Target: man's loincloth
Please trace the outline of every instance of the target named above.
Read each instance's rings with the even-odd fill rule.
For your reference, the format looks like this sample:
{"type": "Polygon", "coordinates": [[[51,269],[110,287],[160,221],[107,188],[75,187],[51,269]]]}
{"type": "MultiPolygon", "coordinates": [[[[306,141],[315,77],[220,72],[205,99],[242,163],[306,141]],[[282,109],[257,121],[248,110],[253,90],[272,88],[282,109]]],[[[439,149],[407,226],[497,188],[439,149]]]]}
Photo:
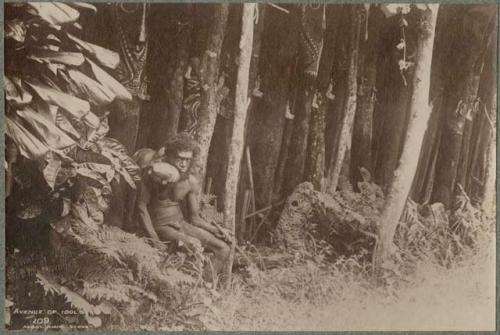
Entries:
{"type": "Polygon", "coordinates": [[[168,226],[178,229],[183,226],[187,223],[183,215],[179,202],[168,200],[170,199],[161,200],[157,199],[150,207],[150,212],[152,217],[153,227],[158,228],[168,226]]]}

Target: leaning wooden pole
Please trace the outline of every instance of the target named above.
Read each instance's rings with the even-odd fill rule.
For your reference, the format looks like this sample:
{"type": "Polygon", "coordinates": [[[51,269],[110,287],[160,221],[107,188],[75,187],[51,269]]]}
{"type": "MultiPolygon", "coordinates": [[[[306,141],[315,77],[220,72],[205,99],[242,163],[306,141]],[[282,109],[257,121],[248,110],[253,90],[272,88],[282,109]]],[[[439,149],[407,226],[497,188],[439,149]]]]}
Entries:
{"type": "Polygon", "coordinates": [[[413,93],[410,106],[410,118],[405,143],[398,167],[394,174],[379,222],[379,229],[378,240],[374,256],[374,262],[376,274],[380,274],[385,262],[389,260],[392,254],[394,234],[411,188],[412,182],[416,172],[419,156],[431,109],[429,102],[430,78],[437,13],[439,8],[439,4],[428,4],[426,9],[422,11],[422,18],[419,29],[418,41],[415,70],[413,80],[413,93]]]}
{"type": "MultiPolygon", "coordinates": [[[[225,184],[224,201],[224,226],[232,232],[235,237],[235,225],[236,211],[237,191],[241,162],[243,156],[244,146],[244,136],[245,124],[249,102],[248,93],[250,62],[252,55],[253,36],[254,26],[254,16],[256,8],[256,3],[243,3],[242,28],[240,44],[240,53],[235,94],[235,106],[232,136],[228,155],[229,159],[225,184]]],[[[231,250],[226,269],[226,283],[229,287],[231,283],[231,276],[236,240],[233,239],[231,250]]]]}

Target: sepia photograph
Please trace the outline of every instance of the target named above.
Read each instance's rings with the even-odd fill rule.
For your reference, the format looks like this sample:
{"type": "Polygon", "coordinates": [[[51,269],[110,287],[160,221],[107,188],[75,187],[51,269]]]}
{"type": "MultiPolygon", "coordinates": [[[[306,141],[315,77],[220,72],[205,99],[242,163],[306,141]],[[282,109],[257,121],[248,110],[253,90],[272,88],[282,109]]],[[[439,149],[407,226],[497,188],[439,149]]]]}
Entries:
{"type": "Polygon", "coordinates": [[[162,3],[158,2],[4,2],[4,193],[5,199],[4,326],[6,331],[309,331],[494,331],[496,327],[496,178],[498,3],[339,3],[300,1],[295,3],[265,2],[162,3]]]}

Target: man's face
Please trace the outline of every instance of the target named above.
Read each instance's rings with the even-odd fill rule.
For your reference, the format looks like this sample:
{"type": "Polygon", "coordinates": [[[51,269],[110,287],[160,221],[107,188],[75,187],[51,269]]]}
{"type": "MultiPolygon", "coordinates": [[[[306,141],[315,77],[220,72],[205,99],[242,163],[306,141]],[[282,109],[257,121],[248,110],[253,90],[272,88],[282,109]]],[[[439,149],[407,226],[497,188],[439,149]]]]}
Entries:
{"type": "Polygon", "coordinates": [[[193,158],[193,152],[191,151],[179,151],[173,159],[173,163],[174,165],[179,171],[182,174],[186,173],[189,169],[193,158]]]}

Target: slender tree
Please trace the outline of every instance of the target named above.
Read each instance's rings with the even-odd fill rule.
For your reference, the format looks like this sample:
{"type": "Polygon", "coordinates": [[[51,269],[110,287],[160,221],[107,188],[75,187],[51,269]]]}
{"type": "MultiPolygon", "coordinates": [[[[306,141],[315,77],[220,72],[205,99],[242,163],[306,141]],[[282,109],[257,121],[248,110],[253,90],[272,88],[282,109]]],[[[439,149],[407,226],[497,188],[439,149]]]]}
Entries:
{"type": "Polygon", "coordinates": [[[359,6],[353,6],[351,10],[352,22],[350,37],[349,66],[347,89],[347,98],[345,103],[343,116],[340,130],[337,136],[338,140],[334,155],[333,164],[330,168],[328,175],[327,186],[327,191],[331,194],[335,193],[347,149],[352,137],[352,130],[357,101],[357,76],[358,64],[359,44],[361,25],[361,15],[359,6]]]}
{"type": "Polygon", "coordinates": [[[378,56],[380,52],[380,30],[384,18],[382,13],[375,5],[369,5],[364,21],[365,25],[365,36],[361,36],[360,57],[360,69],[358,93],[358,100],[354,123],[351,156],[351,179],[355,185],[357,181],[361,180],[361,176],[359,170],[362,166],[373,174],[372,163],[372,157],[373,117],[376,95],[376,81],[378,56]]]}
{"type": "MultiPolygon", "coordinates": [[[[254,17],[256,7],[256,3],[243,3],[242,23],[239,62],[235,94],[235,106],[232,136],[229,151],[229,158],[225,185],[224,206],[224,224],[232,233],[235,237],[236,229],[236,210],[237,192],[241,161],[243,156],[245,123],[249,106],[248,91],[250,64],[252,56],[254,17]]],[[[227,266],[228,284],[230,283],[230,278],[234,254],[236,240],[233,241],[227,266]]]]}
{"type": "Polygon", "coordinates": [[[430,113],[429,96],[431,67],[436,19],[439,4],[427,4],[425,9],[421,11],[421,19],[419,27],[415,70],[413,80],[413,92],[410,105],[410,120],[405,143],[398,167],[394,174],[379,222],[379,237],[374,255],[374,263],[377,270],[382,269],[385,261],[389,260],[392,253],[393,239],[396,228],[408,197],[417,166],[423,139],[430,113]]]}
{"type": "Polygon", "coordinates": [[[220,56],[222,44],[224,37],[228,13],[228,3],[222,3],[216,5],[209,33],[207,45],[206,49],[202,57],[200,68],[202,91],[199,112],[198,126],[195,137],[199,146],[199,153],[193,163],[193,172],[203,184],[205,178],[207,161],[209,149],[214,129],[220,102],[218,95],[220,81],[219,74],[220,56]]]}

